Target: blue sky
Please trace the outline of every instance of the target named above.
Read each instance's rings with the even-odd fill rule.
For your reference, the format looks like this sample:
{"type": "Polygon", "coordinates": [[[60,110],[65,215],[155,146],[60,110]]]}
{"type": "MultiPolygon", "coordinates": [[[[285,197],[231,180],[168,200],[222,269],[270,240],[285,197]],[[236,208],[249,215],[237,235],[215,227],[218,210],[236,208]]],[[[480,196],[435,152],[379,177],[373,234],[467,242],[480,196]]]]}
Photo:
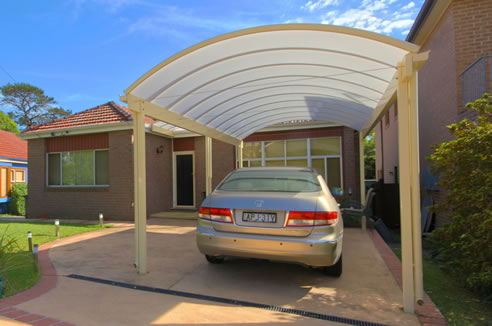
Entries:
{"type": "Polygon", "coordinates": [[[240,29],[263,25],[286,23],[320,23],[354,27],[405,39],[424,1],[378,0],[349,1],[339,0],[248,0],[231,1],[213,0],[184,0],[180,1],[164,0],[79,0],[47,1],[7,0],[0,3],[0,29],[2,33],[0,52],[0,85],[16,82],[27,82],[43,89],[48,96],[52,96],[64,108],[77,112],[112,100],[119,102],[119,95],[144,73],[170,56],[192,45],[215,36],[240,29]]]}

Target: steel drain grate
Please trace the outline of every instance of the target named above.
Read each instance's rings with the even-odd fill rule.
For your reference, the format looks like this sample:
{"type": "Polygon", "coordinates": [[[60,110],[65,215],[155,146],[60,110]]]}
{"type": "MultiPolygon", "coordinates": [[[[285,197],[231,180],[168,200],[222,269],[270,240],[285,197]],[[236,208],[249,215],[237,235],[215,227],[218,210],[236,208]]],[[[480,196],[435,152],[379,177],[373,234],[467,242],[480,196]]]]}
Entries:
{"type": "Polygon", "coordinates": [[[285,313],[323,320],[358,326],[388,326],[388,325],[336,316],[323,314],[295,309],[286,308],[277,306],[238,300],[206,295],[193,293],[145,286],[97,278],[74,274],[71,274],[66,277],[87,281],[136,290],[163,294],[210,301],[214,302],[246,307],[250,307],[285,313]]]}

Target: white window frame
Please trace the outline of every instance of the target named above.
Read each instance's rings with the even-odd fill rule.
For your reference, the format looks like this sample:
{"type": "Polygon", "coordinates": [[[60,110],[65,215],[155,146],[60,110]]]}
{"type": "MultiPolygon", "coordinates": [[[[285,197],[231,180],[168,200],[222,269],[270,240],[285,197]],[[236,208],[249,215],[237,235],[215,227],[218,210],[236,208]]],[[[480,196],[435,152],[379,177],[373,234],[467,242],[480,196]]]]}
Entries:
{"type": "MultiPolygon", "coordinates": [[[[95,152],[100,151],[108,151],[109,156],[109,148],[104,148],[102,149],[97,149],[81,150],[58,152],[47,152],[45,159],[45,174],[46,178],[45,183],[46,187],[53,188],[105,188],[109,187],[109,183],[102,185],[95,185],[96,179],[95,181],[96,175],[96,161],[95,163],[96,157],[95,152]],[[84,152],[82,151],[90,151],[94,152],[93,159],[93,185],[63,185],[63,175],[62,154],[67,153],[84,152]],[[60,154],[60,185],[49,185],[49,158],[48,160],[50,154],[60,154]]],[[[108,175],[109,173],[109,158],[108,160],[108,175]]],[[[109,181],[109,174],[108,179],[109,181]]]]}
{"type": "Polygon", "coordinates": [[[287,160],[308,160],[308,167],[312,167],[312,159],[323,159],[325,167],[325,174],[328,179],[328,174],[326,162],[326,158],[338,158],[340,161],[340,181],[341,189],[344,190],[343,158],[343,149],[342,136],[329,136],[327,137],[298,138],[279,140],[272,139],[260,141],[253,141],[261,143],[261,150],[262,154],[261,158],[243,158],[243,161],[248,163],[248,167],[251,167],[251,162],[255,161],[260,162],[262,167],[266,167],[266,161],[280,160],[284,160],[284,166],[287,166],[287,160]],[[339,142],[340,154],[324,155],[311,155],[311,141],[314,139],[326,139],[329,138],[338,138],[339,142]],[[287,141],[299,141],[304,139],[307,143],[307,156],[299,156],[287,157],[287,141]],[[273,141],[284,141],[284,157],[274,157],[266,158],[265,153],[265,142],[270,142],[273,141]]]}

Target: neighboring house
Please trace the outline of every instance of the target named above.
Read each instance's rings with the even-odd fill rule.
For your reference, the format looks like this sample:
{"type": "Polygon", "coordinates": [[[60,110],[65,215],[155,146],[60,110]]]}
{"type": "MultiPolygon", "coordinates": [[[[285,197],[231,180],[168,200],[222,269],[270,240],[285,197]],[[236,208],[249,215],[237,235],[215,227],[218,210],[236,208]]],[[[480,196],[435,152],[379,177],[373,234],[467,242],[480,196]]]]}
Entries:
{"type": "MultiPolygon", "coordinates": [[[[492,92],[492,0],[426,0],[406,40],[421,46],[421,51],[430,51],[430,58],[418,73],[418,88],[421,185],[422,201],[428,204],[441,201],[445,193],[434,185],[437,179],[429,173],[429,162],[425,159],[432,153],[431,146],[449,140],[451,136],[446,126],[466,118],[474,118],[468,111],[463,110],[465,104],[481,97],[484,92],[492,92]]],[[[398,152],[397,109],[394,105],[375,128],[376,148],[377,155],[376,162],[377,177],[383,185],[384,196],[387,202],[391,201],[393,189],[398,183],[398,152]]],[[[438,226],[447,220],[447,215],[439,214],[436,220],[438,226]]],[[[387,209],[386,215],[391,214],[395,214],[387,209]]]]}
{"type": "MultiPolygon", "coordinates": [[[[133,150],[132,114],[126,107],[110,102],[34,128],[23,133],[22,137],[28,141],[30,173],[28,208],[27,216],[31,218],[97,218],[99,213],[111,219],[134,219],[133,150]]],[[[244,166],[273,166],[284,165],[313,166],[323,174],[337,194],[353,192],[354,199],[359,198],[358,134],[352,129],[332,124],[305,121],[276,125],[251,135],[244,140],[244,166]]],[[[148,215],[171,209],[197,209],[205,197],[205,137],[175,128],[171,134],[169,130],[153,125],[152,119],[146,119],[147,211],[148,215]]],[[[236,155],[234,146],[213,140],[212,149],[213,166],[212,183],[214,188],[236,165],[236,155]]]]}
{"type": "Polygon", "coordinates": [[[28,167],[27,160],[28,156],[27,149],[27,142],[19,137],[15,134],[7,131],[0,130],[0,213],[7,213],[7,204],[11,199],[11,193],[12,185],[16,183],[27,183],[28,179],[28,167]]]}

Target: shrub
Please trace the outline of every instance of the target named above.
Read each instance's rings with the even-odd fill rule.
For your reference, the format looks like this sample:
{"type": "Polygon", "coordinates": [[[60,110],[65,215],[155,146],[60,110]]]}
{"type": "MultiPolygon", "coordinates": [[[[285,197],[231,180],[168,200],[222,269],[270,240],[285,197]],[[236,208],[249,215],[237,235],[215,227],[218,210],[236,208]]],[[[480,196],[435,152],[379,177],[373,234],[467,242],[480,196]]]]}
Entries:
{"type": "Polygon", "coordinates": [[[433,232],[433,237],[436,241],[436,248],[441,255],[443,263],[463,279],[468,287],[478,292],[487,293],[492,293],[492,226],[492,125],[491,120],[492,108],[490,95],[485,94],[482,98],[466,106],[479,113],[476,122],[465,119],[458,123],[447,127],[455,138],[434,147],[434,152],[430,157],[432,172],[440,175],[440,187],[448,190],[443,202],[433,208],[437,211],[449,211],[450,222],[433,232]]]}
{"type": "Polygon", "coordinates": [[[24,216],[26,212],[25,201],[25,200],[24,196],[27,195],[27,184],[17,183],[19,184],[15,184],[12,186],[11,195],[12,199],[9,203],[9,213],[13,215],[20,215],[24,216]]]}

